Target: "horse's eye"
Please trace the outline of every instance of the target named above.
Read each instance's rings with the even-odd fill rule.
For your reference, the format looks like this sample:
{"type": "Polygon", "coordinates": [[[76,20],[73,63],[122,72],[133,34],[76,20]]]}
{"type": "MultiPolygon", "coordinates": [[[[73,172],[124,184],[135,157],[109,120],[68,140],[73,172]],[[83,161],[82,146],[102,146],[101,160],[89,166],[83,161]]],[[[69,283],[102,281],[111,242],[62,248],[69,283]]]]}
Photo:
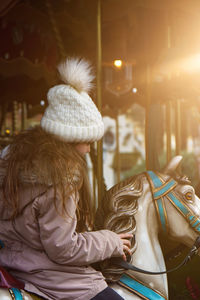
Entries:
{"type": "Polygon", "coordinates": [[[189,201],[191,201],[193,197],[193,196],[192,192],[187,192],[185,195],[185,199],[189,201]]]}

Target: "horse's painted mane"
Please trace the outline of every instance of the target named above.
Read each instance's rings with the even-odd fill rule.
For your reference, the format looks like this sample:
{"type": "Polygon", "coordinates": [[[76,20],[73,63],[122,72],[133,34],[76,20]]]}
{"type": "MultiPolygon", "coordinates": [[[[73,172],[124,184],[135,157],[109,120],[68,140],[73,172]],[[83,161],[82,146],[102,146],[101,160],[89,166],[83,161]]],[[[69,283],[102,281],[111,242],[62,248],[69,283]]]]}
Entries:
{"type": "MultiPolygon", "coordinates": [[[[143,189],[143,179],[145,178],[145,174],[144,173],[131,177],[117,184],[107,191],[105,194],[100,207],[98,208],[96,216],[96,228],[99,229],[103,228],[111,230],[117,233],[128,232],[134,234],[136,227],[136,222],[134,216],[136,214],[138,207],[137,199],[142,195],[143,189]]],[[[101,270],[106,278],[112,281],[117,280],[119,276],[123,273],[123,270],[116,267],[112,265],[112,259],[103,262],[101,266],[101,270]]],[[[134,252],[136,245],[135,238],[132,241],[132,252],[134,252]]]]}
{"type": "Polygon", "coordinates": [[[141,196],[143,189],[142,178],[146,177],[142,172],[142,174],[137,175],[120,182],[111,188],[105,193],[100,207],[98,208],[96,218],[96,226],[99,228],[105,228],[114,231],[118,233],[125,232],[134,232],[135,224],[130,225],[130,219],[132,220],[134,215],[137,210],[137,199],[141,196]],[[125,219],[127,224],[121,221],[125,219]],[[117,223],[120,221],[120,224],[117,223]]]}

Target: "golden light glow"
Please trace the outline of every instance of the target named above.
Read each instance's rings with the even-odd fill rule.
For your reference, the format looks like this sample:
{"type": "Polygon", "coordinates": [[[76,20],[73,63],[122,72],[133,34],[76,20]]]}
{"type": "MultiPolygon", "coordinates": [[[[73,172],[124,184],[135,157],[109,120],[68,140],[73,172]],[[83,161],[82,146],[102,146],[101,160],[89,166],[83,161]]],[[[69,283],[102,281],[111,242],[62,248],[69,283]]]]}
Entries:
{"type": "Polygon", "coordinates": [[[114,60],[114,66],[118,68],[121,68],[122,64],[122,60],[118,59],[116,60],[114,60]]]}
{"type": "Polygon", "coordinates": [[[199,71],[200,69],[200,54],[196,54],[182,61],[182,68],[184,71],[191,72],[199,71]]]}
{"type": "Polygon", "coordinates": [[[166,59],[167,60],[163,59],[163,60],[164,61],[157,65],[158,70],[157,68],[158,73],[162,76],[167,76],[169,80],[175,77],[179,77],[181,74],[188,73],[190,74],[200,72],[200,53],[197,53],[195,54],[178,59],[174,59],[176,58],[170,60],[166,59]]]}

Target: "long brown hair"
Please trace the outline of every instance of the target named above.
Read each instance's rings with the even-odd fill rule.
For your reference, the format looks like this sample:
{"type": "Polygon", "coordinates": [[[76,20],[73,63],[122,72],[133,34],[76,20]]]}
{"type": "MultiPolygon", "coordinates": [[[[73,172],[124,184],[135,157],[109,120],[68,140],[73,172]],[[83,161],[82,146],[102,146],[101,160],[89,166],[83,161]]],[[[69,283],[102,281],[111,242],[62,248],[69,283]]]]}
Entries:
{"type": "Polygon", "coordinates": [[[79,230],[83,230],[86,224],[90,226],[92,225],[92,205],[89,182],[88,178],[86,161],[77,151],[73,144],[62,141],[53,135],[44,131],[40,126],[36,126],[36,127],[26,130],[15,136],[5,156],[6,172],[3,184],[4,200],[10,208],[12,212],[12,218],[14,218],[20,213],[19,208],[19,189],[21,184],[23,184],[23,178],[30,178],[30,181],[46,185],[52,185],[54,189],[54,203],[56,207],[56,194],[58,190],[61,195],[62,212],[60,213],[64,216],[67,212],[67,200],[72,193],[80,194],[80,199],[77,205],[78,226],[79,230]]]}

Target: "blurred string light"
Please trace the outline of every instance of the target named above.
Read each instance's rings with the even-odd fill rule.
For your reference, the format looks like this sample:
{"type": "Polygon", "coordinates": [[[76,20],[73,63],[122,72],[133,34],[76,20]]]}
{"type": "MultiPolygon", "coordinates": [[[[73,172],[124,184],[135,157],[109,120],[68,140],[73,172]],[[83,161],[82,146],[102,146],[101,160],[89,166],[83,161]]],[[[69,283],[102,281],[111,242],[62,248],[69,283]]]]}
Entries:
{"type": "Polygon", "coordinates": [[[44,106],[45,105],[45,101],[43,100],[41,100],[40,103],[41,106],[44,106]]]}
{"type": "Polygon", "coordinates": [[[118,59],[114,60],[114,66],[117,68],[121,68],[122,66],[122,60],[118,59]]]}
{"type": "Polygon", "coordinates": [[[132,90],[133,93],[137,93],[137,88],[135,86],[132,90]]]}
{"type": "Polygon", "coordinates": [[[5,131],[5,133],[7,136],[10,135],[11,131],[9,128],[6,128],[5,131]]]}

